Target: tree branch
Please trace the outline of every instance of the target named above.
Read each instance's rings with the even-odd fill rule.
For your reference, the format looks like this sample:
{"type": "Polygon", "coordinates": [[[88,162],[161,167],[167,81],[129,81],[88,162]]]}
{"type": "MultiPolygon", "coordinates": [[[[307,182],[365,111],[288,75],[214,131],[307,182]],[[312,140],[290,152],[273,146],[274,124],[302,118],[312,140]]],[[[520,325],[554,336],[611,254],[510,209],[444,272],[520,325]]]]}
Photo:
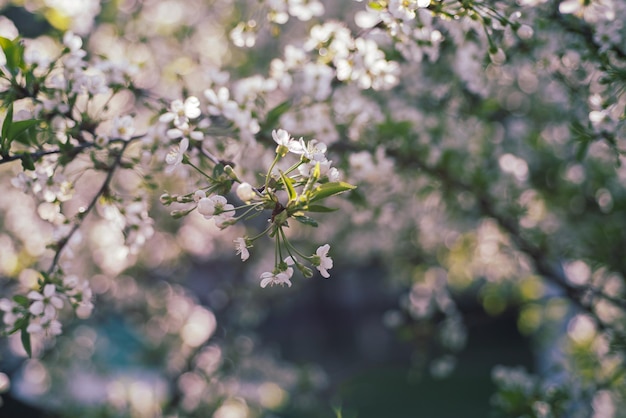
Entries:
{"type": "Polygon", "coordinates": [[[48,274],[51,274],[57,266],[62,252],[72,237],[81,226],[82,222],[91,211],[92,211],[100,197],[108,190],[114,174],[119,167],[124,153],[127,148],[133,141],[135,139],[142,138],[140,137],[134,137],[127,141],[122,141],[122,146],[119,150],[112,165],[110,167],[106,177],[100,188],[88,205],[85,211],[78,214],[77,219],[68,234],[57,243],[55,255],[48,270],[48,274]]]}

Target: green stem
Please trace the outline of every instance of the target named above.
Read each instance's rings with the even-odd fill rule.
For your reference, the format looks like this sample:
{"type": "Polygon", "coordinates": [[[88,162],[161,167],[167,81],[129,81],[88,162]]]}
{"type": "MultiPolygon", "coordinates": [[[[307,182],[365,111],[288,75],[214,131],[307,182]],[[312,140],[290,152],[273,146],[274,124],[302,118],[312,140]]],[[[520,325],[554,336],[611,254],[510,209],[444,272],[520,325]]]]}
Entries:
{"type": "Polygon", "coordinates": [[[286,175],[298,168],[299,166],[303,164],[303,162],[301,159],[300,161],[291,166],[290,168],[285,171],[284,172],[285,176],[286,175]]]}
{"type": "Polygon", "coordinates": [[[248,239],[252,242],[253,242],[263,236],[268,233],[268,232],[273,226],[273,224],[269,224],[267,228],[263,231],[257,235],[248,239]]]}
{"type": "MultiPolygon", "coordinates": [[[[285,244],[285,246],[288,250],[291,249],[298,255],[304,259],[308,261],[310,261],[311,257],[307,256],[302,253],[294,246],[293,246],[287,238],[283,230],[281,228],[280,232],[282,233],[285,244]]],[[[290,251],[290,256],[291,254],[293,258],[293,256],[290,251]]]]}
{"type": "Polygon", "coordinates": [[[240,209],[248,207],[248,209],[241,215],[235,218],[234,219],[238,221],[244,217],[250,212],[259,206],[260,206],[264,203],[254,203],[256,204],[244,205],[239,207],[235,207],[234,209],[235,211],[240,209]]]}
{"type": "Polygon", "coordinates": [[[202,175],[207,178],[213,182],[217,181],[216,180],[207,174],[205,172],[195,165],[189,160],[187,156],[184,156],[183,160],[183,164],[189,165],[190,166],[200,173],[202,175]]]}
{"type": "MultiPolygon", "coordinates": [[[[283,235],[283,240],[286,245],[285,246],[286,249],[289,255],[292,259],[295,263],[296,261],[296,257],[292,254],[291,249],[292,246],[286,236],[286,235],[282,229],[280,230],[282,237],[283,235]]],[[[297,251],[298,250],[294,251],[297,252],[297,251]]]]}
{"type": "Polygon", "coordinates": [[[265,191],[267,192],[269,184],[269,180],[271,176],[271,173],[273,169],[277,163],[280,158],[278,154],[277,154],[268,170],[267,175],[266,173],[265,187],[265,191]]]}
{"type": "Polygon", "coordinates": [[[281,259],[280,256],[280,235],[278,232],[281,230],[280,227],[274,226],[279,229],[278,230],[275,234],[275,267],[277,267],[278,266],[281,259]]]}

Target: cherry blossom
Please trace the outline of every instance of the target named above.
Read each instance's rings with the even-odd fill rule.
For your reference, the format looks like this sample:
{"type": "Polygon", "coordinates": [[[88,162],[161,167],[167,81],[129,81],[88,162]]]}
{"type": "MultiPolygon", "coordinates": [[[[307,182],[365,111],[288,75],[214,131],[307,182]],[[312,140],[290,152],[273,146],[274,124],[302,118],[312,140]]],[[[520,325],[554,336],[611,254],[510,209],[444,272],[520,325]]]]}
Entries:
{"type": "Polygon", "coordinates": [[[38,316],[43,314],[46,317],[54,317],[57,309],[61,309],[63,306],[63,299],[58,294],[54,284],[46,284],[42,293],[36,291],[32,291],[28,294],[28,298],[33,301],[29,308],[30,313],[33,315],[38,316]]]}
{"type": "Polygon", "coordinates": [[[330,276],[327,270],[333,268],[333,260],[328,255],[330,248],[330,244],[326,244],[319,247],[316,251],[315,259],[313,263],[319,271],[321,275],[325,278],[329,278],[330,276]]]}
{"type": "Polygon", "coordinates": [[[269,284],[270,286],[279,285],[284,286],[285,284],[290,288],[292,284],[290,280],[293,274],[293,268],[288,266],[285,270],[276,272],[265,272],[261,274],[261,280],[260,284],[261,288],[266,288],[269,284]]]}

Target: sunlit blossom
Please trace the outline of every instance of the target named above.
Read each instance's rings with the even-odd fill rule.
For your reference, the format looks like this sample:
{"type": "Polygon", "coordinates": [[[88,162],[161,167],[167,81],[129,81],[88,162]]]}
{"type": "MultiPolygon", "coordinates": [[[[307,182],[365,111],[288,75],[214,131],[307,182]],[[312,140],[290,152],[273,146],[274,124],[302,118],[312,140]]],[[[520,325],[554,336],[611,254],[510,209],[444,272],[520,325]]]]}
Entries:
{"type": "Polygon", "coordinates": [[[121,138],[119,139],[129,140],[133,135],[135,131],[133,116],[125,115],[121,117],[115,117],[113,123],[113,127],[110,135],[115,138],[121,138]]]}
{"type": "Polygon", "coordinates": [[[187,137],[183,137],[180,142],[178,146],[173,147],[167,155],[165,160],[168,165],[165,172],[171,172],[183,161],[184,155],[187,150],[189,146],[189,140],[187,137]]]}
{"type": "Polygon", "coordinates": [[[175,127],[180,127],[189,122],[189,120],[197,118],[201,115],[200,102],[195,96],[191,96],[183,101],[178,99],[171,102],[169,111],[159,117],[159,121],[165,123],[173,122],[175,127]]]}
{"type": "Polygon", "coordinates": [[[294,139],[289,135],[289,133],[283,129],[279,129],[277,130],[273,130],[272,133],[272,137],[276,143],[280,146],[284,146],[288,147],[294,139]]]}

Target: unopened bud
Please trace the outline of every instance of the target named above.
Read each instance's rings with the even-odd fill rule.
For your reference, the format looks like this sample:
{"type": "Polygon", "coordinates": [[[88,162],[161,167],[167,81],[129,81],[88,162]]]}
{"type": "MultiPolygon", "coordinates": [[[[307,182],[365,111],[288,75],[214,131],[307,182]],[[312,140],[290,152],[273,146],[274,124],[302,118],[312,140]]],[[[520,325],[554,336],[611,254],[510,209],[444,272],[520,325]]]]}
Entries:
{"type": "Polygon", "coordinates": [[[490,49],[489,54],[490,59],[493,64],[498,65],[503,65],[506,60],[506,56],[504,52],[501,48],[496,48],[498,49],[490,49]]]}
{"type": "Polygon", "coordinates": [[[236,193],[239,198],[240,199],[245,202],[248,202],[252,200],[256,197],[256,194],[253,188],[249,183],[245,182],[240,184],[237,188],[236,193]]]}
{"type": "Polygon", "coordinates": [[[179,219],[188,214],[188,211],[177,210],[173,210],[170,214],[174,219],[179,219]]]}
{"type": "Polygon", "coordinates": [[[233,168],[229,165],[226,165],[224,168],[224,172],[232,179],[236,181],[239,181],[239,179],[233,168]]]}
{"type": "Polygon", "coordinates": [[[309,278],[313,277],[313,271],[309,268],[303,265],[299,264],[297,266],[305,278],[309,278]]]}
{"type": "Polygon", "coordinates": [[[159,199],[162,204],[168,206],[166,205],[170,205],[172,202],[172,196],[166,193],[165,193],[161,195],[159,199]]]}
{"type": "Polygon", "coordinates": [[[521,39],[526,40],[532,38],[533,34],[534,33],[532,28],[528,25],[521,25],[517,30],[517,34],[521,39]]]}

